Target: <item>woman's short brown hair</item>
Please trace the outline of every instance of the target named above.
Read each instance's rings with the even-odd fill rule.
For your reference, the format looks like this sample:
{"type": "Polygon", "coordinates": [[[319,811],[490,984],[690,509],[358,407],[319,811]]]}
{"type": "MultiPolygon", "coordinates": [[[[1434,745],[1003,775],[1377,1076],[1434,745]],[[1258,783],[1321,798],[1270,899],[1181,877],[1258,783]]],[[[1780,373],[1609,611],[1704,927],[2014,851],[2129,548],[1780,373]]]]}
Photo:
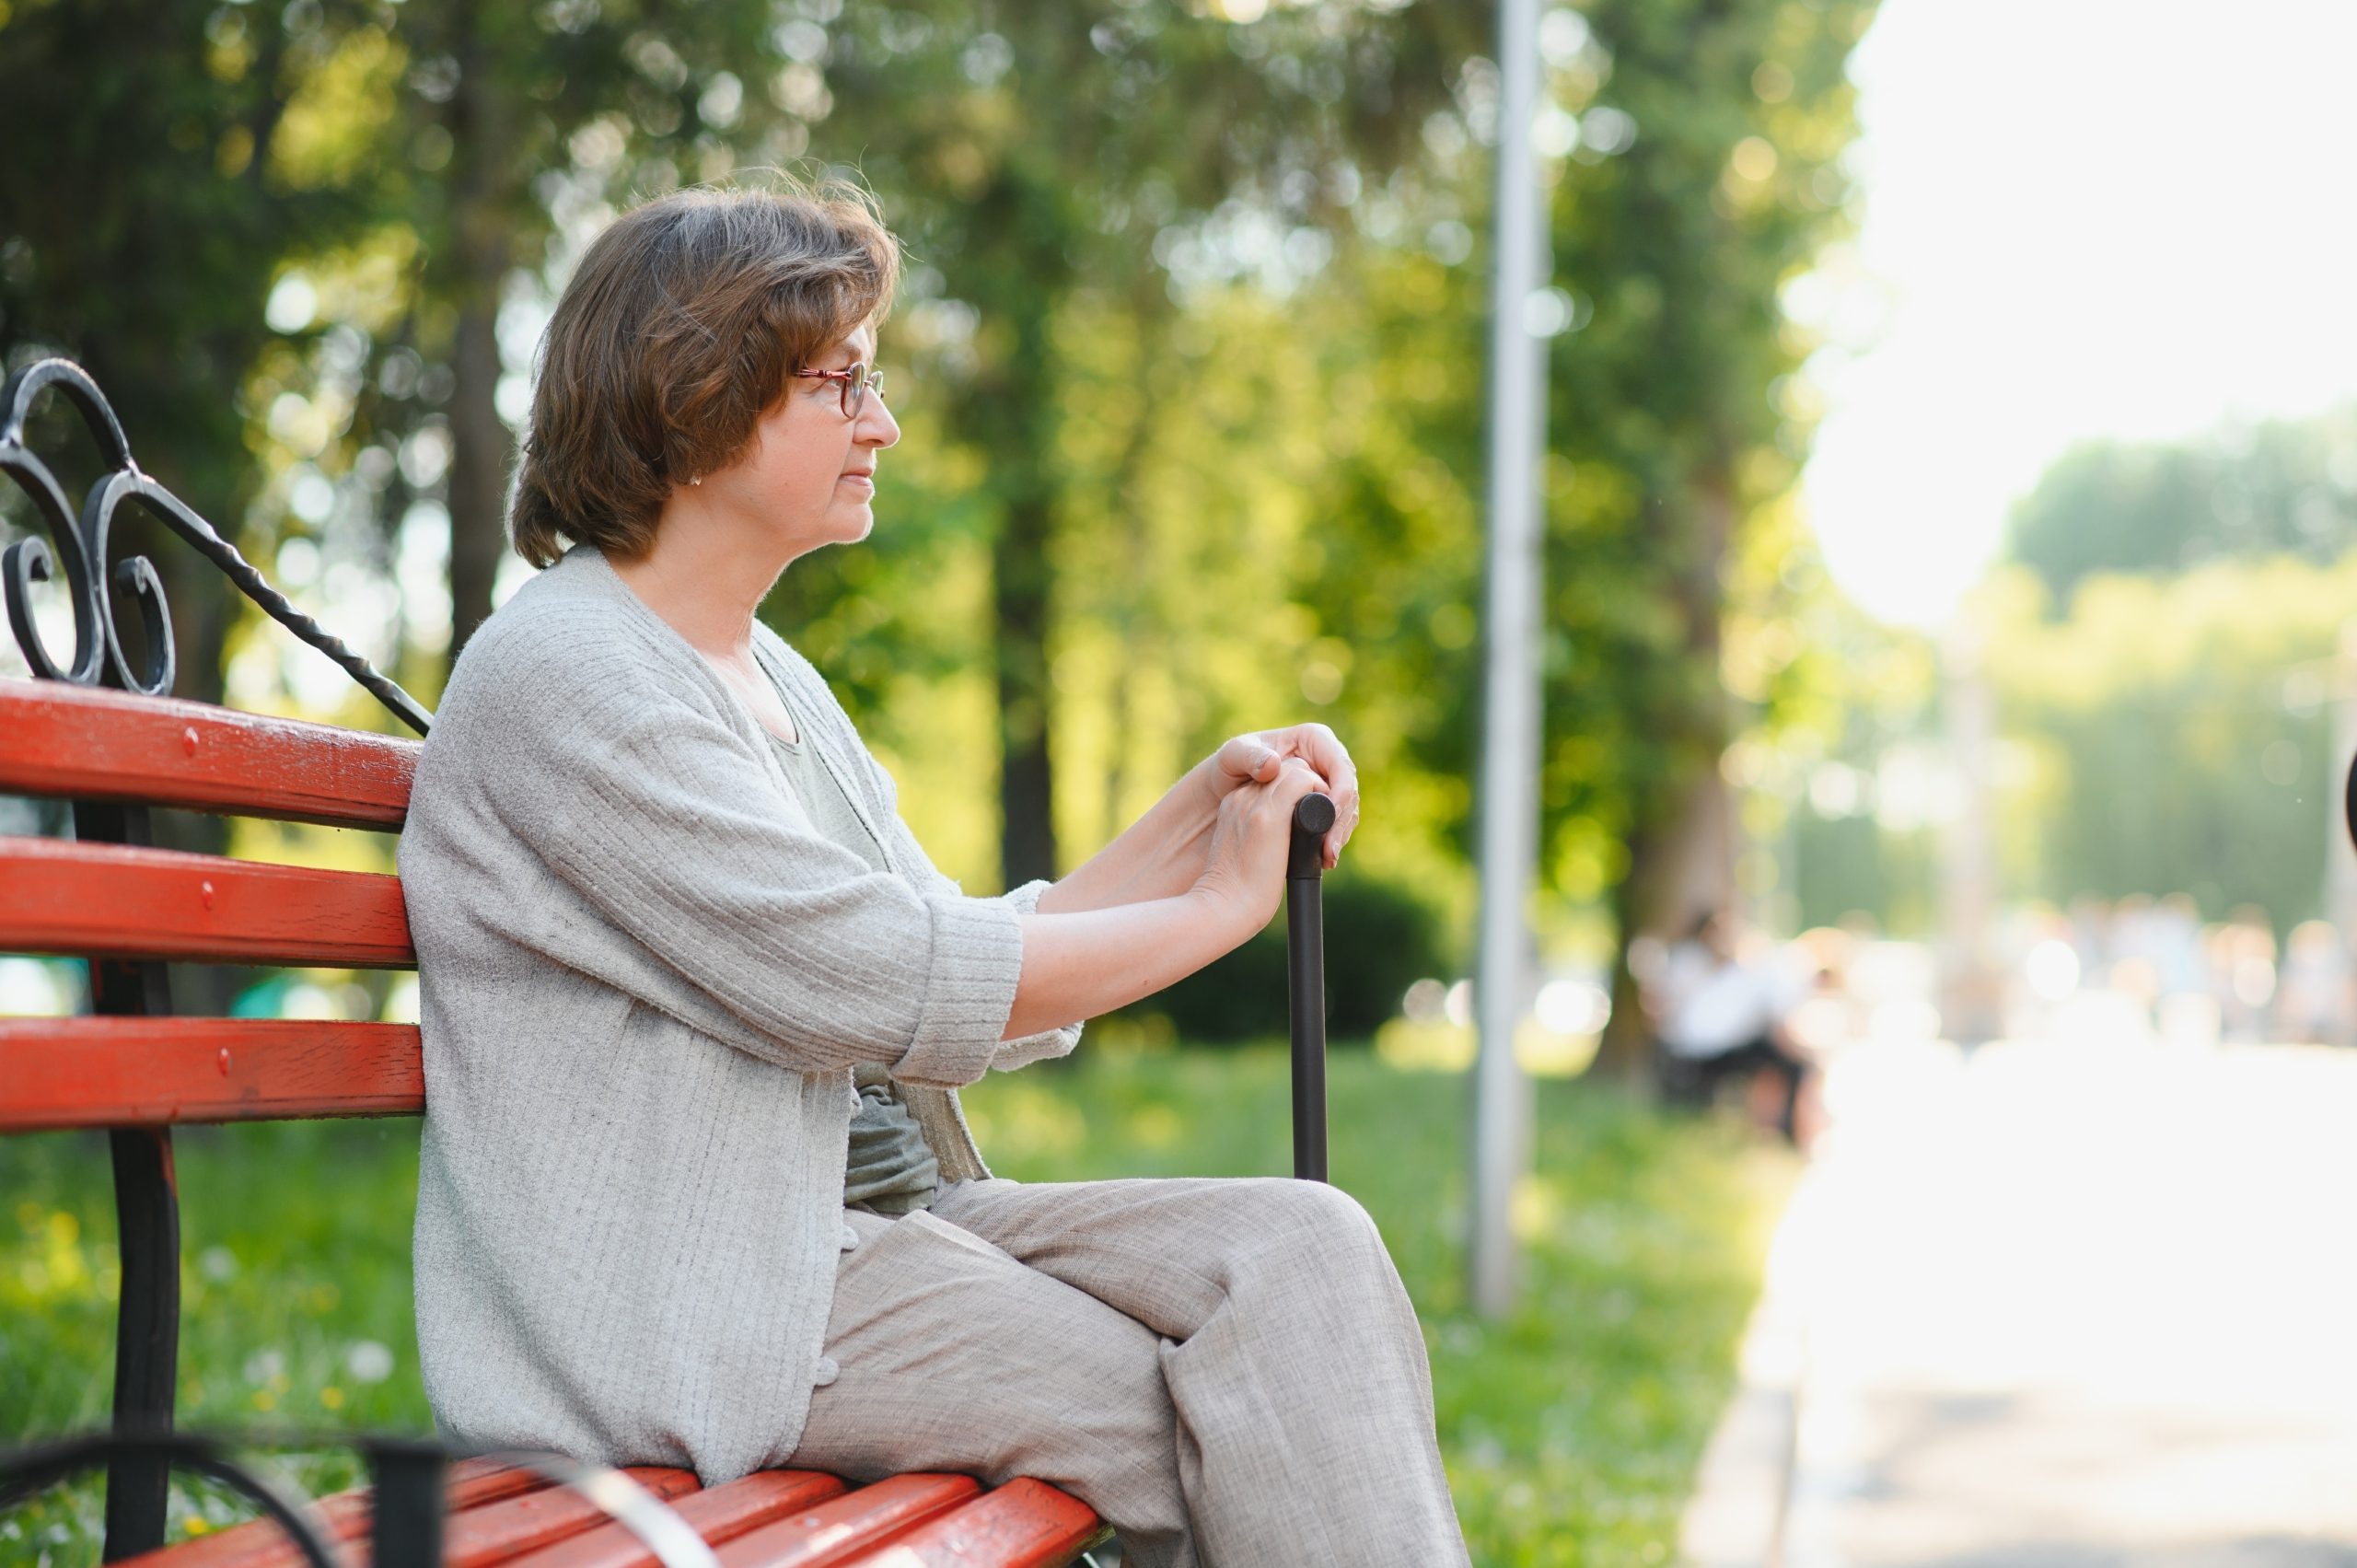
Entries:
{"type": "Polygon", "coordinates": [[[536,567],[552,564],[570,539],[627,560],[644,554],[672,486],[729,464],[749,446],[758,418],[780,398],[795,370],[888,308],[899,271],[899,249],[865,192],[840,180],[811,186],[780,175],[756,188],[696,188],[662,196],[624,214],[593,241],[561,296],[545,333],[510,522],[514,548],[536,567]]]}

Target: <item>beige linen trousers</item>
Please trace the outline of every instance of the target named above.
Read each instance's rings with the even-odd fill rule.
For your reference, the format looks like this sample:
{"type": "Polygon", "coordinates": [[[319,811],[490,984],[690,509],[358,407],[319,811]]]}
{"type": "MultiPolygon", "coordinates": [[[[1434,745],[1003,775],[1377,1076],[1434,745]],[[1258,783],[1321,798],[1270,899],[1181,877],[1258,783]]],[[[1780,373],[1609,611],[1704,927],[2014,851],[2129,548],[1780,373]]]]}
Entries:
{"type": "Polygon", "coordinates": [[[931,1209],[893,1219],[849,1208],[820,1373],[794,1464],[863,1481],[913,1469],[969,1472],[993,1485],[1021,1474],[1046,1480],[1086,1502],[1120,1533],[1128,1568],[1264,1568],[1264,1564],[1440,1568],[1469,1562],[1437,1450],[1427,1353],[1412,1308],[1375,1225],[1355,1200],[1324,1183],[1271,1179],[1128,1179],[1058,1185],[966,1179],[945,1188],[931,1209]]]}

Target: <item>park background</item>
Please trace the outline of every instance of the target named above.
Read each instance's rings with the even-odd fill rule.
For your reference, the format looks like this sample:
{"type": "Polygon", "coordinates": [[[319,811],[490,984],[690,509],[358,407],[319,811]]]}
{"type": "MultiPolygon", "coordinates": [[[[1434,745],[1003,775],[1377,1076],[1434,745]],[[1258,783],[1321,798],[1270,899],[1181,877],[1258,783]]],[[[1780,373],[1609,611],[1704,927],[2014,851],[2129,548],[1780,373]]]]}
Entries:
{"type": "MultiPolygon", "coordinates": [[[[2357,890],[2331,820],[2357,696],[2357,322],[2346,286],[2349,119],[2328,71],[2353,42],[2329,6],[1947,7],[1910,0],[1598,0],[1544,12],[1539,150],[1553,275],[1518,311],[1548,348],[1540,835],[1529,924],[1544,982],[1522,1053],[1538,1080],[1536,1167],[1515,1203],[1525,1288],[1503,1323],[1469,1312],[1461,1278],[1480,702],[1484,350],[1500,75],[1487,8],[1389,1],[863,5],[827,0],[6,4],[1,4],[0,354],[77,358],[112,399],[142,465],[215,523],[296,600],[431,705],[456,648],[528,570],[503,548],[501,507],[540,328],[582,244],[633,197],[774,167],[853,173],[876,192],[913,262],[879,354],[906,437],[883,461],[873,538],[796,563],[763,614],[819,666],[899,780],[903,810],[938,864],[974,891],[1072,868],[1229,733],[1317,717],[1358,758],[1367,819],[1326,897],[1337,1063],[1335,1173],[1381,1220],[1429,1325],[1450,1472],[1480,1562],[1665,1562],[1795,1165],[1730,1126],[1662,1112],[1637,988],[1647,948],[1720,901],[1774,938],[1815,931],[1848,961],[1832,1045],[1986,1040],[2067,1028],[2184,1041],[2351,1039],[2344,931],[2357,890]]],[[[420,1425],[405,1253],[415,1134],[400,1123],[184,1133],[190,1270],[182,1411],[196,1424],[420,1425]]],[[[1273,932],[1195,981],[1091,1028],[1082,1060],[978,1088],[977,1131],[1004,1172],[1028,1178],[1282,1168],[1282,940],[1273,932]]],[[[55,1135],[0,1144],[0,1440],[97,1423],[106,1409],[112,1225],[97,1145],[55,1135]]],[[[132,531],[170,594],[182,695],[375,728],[390,721],[170,539],[132,531]]],[[[413,981],[383,975],[217,970],[175,977],[187,1011],[413,1018],[413,981]]],[[[181,819],[179,842],[261,858],[390,869],[389,842],[316,829],[181,819]]],[[[0,1560],[78,1562],[87,1496],[0,1518],[0,1560]]],[[[0,958],[0,1012],[74,1008],[71,966],[0,958]]],[[[69,478],[97,471],[87,438],[56,408],[41,430],[69,478]]],[[[63,831],[61,813],[0,801],[8,832],[63,831]]],[[[201,1487],[178,1504],[183,1529],[229,1516],[201,1487]]]]}

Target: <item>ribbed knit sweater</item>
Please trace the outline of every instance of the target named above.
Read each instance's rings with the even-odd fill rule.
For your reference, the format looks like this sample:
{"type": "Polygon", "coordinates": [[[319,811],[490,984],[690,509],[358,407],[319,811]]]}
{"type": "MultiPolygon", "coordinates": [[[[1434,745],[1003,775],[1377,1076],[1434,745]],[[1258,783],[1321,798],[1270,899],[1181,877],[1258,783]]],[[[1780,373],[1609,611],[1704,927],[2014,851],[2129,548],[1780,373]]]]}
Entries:
{"type": "Polygon", "coordinates": [[[841,1214],[854,1062],[883,1062],[901,1085],[948,1181],[988,1176],[958,1108],[955,1086],[1074,1048],[1079,1026],[1002,1043],[1022,961],[1019,920],[1048,884],[973,899],[934,867],[897,812],[895,789],[815,668],[766,627],[755,626],[755,650],[888,856],[883,874],[814,830],[750,711],[592,548],[581,545],[526,585],[477,631],[458,661],[420,760],[399,859],[421,981],[426,1102],[414,1238],[417,1326],[426,1393],[447,1436],[470,1446],[537,1446],[606,1462],[689,1465],[710,1485],[785,1461],[799,1441],[811,1388],[833,1375],[820,1356],[838,1257],[851,1238],[841,1214]]]}

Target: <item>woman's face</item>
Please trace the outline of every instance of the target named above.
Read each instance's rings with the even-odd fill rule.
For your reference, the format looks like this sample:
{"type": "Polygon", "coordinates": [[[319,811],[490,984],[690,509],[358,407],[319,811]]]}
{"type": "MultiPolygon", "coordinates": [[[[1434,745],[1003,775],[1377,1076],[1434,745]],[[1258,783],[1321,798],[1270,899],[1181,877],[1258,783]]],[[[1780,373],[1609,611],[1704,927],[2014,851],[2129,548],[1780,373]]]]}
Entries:
{"type": "MultiPolygon", "coordinates": [[[[799,553],[830,543],[858,541],[870,532],[877,453],[899,440],[900,429],[880,394],[869,390],[853,420],[842,413],[843,382],[815,377],[792,380],[784,396],[758,420],[747,454],[728,469],[705,476],[702,488],[715,499],[726,500],[788,535],[799,553]]],[[[845,370],[856,361],[873,366],[876,341],[873,325],[865,325],[811,360],[808,369],[845,370]]]]}

